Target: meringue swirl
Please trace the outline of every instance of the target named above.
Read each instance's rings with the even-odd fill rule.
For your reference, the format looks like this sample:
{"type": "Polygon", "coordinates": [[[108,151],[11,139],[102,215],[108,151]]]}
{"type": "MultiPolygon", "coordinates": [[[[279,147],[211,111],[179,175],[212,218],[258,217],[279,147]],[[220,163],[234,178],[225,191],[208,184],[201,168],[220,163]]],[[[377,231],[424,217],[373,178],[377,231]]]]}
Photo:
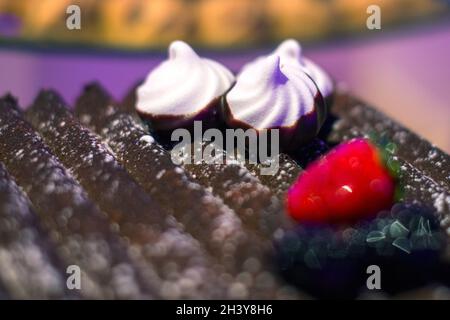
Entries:
{"type": "Polygon", "coordinates": [[[283,64],[289,64],[300,65],[304,71],[311,77],[316,84],[323,97],[327,97],[333,93],[334,87],[333,82],[329,75],[320,67],[316,64],[307,58],[303,56],[301,46],[299,42],[293,39],[289,39],[282,42],[273,53],[280,56],[283,64]]]}
{"type": "Polygon", "coordinates": [[[235,85],[226,96],[226,101],[232,118],[244,123],[258,130],[274,128],[291,127],[295,126],[301,117],[316,111],[316,99],[320,94],[315,84],[311,79],[300,67],[293,64],[282,64],[280,56],[273,54],[253,62],[244,67],[238,77],[235,85]]]}
{"type": "Polygon", "coordinates": [[[160,115],[183,116],[195,114],[199,112],[213,100],[222,95],[230,88],[234,81],[234,76],[227,68],[219,63],[209,59],[199,57],[189,45],[181,41],[173,41],[169,47],[169,58],[163,62],[149,73],[145,81],[137,90],[137,97],[136,108],[138,112],[145,114],[160,115]]]}

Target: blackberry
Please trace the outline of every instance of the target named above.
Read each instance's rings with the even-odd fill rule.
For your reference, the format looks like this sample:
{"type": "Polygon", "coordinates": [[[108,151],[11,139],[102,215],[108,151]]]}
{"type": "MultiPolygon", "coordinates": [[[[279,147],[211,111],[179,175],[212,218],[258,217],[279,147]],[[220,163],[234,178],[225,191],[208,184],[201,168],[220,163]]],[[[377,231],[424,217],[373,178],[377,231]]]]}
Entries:
{"type": "Polygon", "coordinates": [[[393,294],[422,286],[441,277],[440,271],[445,269],[440,256],[445,247],[444,236],[439,227],[439,223],[432,209],[417,204],[395,204],[391,210],[380,212],[375,219],[360,222],[352,227],[339,227],[328,225],[299,225],[287,232],[279,239],[275,239],[276,256],[280,272],[286,280],[319,298],[354,298],[366,285],[366,280],[371,275],[366,272],[368,266],[377,265],[381,271],[381,289],[389,294],[393,294]]]}
{"type": "Polygon", "coordinates": [[[278,265],[282,275],[288,282],[300,287],[309,293],[320,298],[343,298],[350,299],[356,297],[365,275],[361,258],[365,255],[366,249],[364,233],[359,230],[351,228],[336,230],[329,226],[300,225],[288,232],[279,240],[275,244],[278,265]]]}
{"type": "Polygon", "coordinates": [[[444,236],[439,227],[438,219],[431,208],[414,204],[398,204],[393,206],[389,215],[385,217],[379,217],[368,225],[366,242],[370,250],[368,259],[369,263],[378,265],[381,269],[382,290],[392,294],[416,288],[435,280],[440,277],[439,271],[442,267],[441,254],[445,246],[444,236]]]}

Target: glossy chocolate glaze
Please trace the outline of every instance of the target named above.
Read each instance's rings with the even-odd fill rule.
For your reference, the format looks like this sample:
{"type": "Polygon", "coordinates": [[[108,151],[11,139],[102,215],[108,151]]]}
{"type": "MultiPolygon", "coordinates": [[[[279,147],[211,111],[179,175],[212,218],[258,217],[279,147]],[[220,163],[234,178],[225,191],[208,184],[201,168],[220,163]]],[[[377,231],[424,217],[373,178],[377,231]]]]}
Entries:
{"type": "MultiPolygon", "coordinates": [[[[193,127],[194,121],[201,121],[203,125],[203,131],[204,131],[210,128],[216,128],[223,129],[225,125],[221,117],[220,110],[222,97],[218,97],[214,99],[197,113],[180,116],[166,115],[154,115],[136,111],[135,107],[137,98],[136,93],[137,88],[141,85],[143,81],[138,81],[128,92],[121,103],[117,104],[117,108],[134,116],[138,115],[138,117],[146,122],[149,126],[153,134],[161,142],[167,145],[171,145],[170,140],[173,130],[179,128],[184,128],[193,133],[193,127]]],[[[83,96],[80,97],[82,100],[83,96]]]]}
{"type": "Polygon", "coordinates": [[[219,111],[221,98],[219,97],[214,99],[200,111],[193,114],[188,114],[179,116],[175,115],[154,115],[137,111],[139,116],[148,123],[151,130],[154,134],[165,141],[169,142],[172,133],[174,129],[183,128],[189,130],[192,134],[194,131],[194,121],[201,121],[203,125],[203,130],[206,130],[210,128],[222,128],[224,125],[220,117],[219,111]]]}

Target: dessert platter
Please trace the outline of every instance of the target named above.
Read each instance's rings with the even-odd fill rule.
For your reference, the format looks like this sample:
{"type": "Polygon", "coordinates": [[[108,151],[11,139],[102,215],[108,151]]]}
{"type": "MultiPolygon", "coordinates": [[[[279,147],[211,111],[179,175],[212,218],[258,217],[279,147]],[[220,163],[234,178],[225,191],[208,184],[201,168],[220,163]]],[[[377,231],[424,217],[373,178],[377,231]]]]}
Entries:
{"type": "Polygon", "coordinates": [[[406,292],[431,298],[449,287],[450,191],[450,156],[344,90],[317,64],[303,56],[300,44],[294,40],[285,40],[273,51],[247,63],[237,74],[216,61],[198,55],[187,43],[176,41],[169,46],[167,59],[131,88],[122,101],[117,101],[98,83],[86,84],[73,107],[69,106],[56,91],[42,90],[30,106],[19,106],[13,92],[0,100],[0,298],[106,299],[257,299],[362,298],[373,293],[368,279],[373,268],[379,268],[382,284],[374,282],[376,297],[398,297],[406,292]],[[247,161],[253,155],[248,150],[237,160],[230,156],[228,130],[250,130],[260,143],[267,132],[274,135],[268,148],[276,151],[277,170],[268,175],[262,170],[275,158],[247,161]],[[69,290],[66,284],[66,267],[76,265],[81,271],[81,290],[69,290]],[[196,136],[199,122],[201,141],[187,141],[181,146],[174,144],[173,133],[180,129],[188,136],[196,136]],[[214,149],[215,162],[195,157],[214,149]],[[225,140],[206,139],[208,133],[225,140]]]}

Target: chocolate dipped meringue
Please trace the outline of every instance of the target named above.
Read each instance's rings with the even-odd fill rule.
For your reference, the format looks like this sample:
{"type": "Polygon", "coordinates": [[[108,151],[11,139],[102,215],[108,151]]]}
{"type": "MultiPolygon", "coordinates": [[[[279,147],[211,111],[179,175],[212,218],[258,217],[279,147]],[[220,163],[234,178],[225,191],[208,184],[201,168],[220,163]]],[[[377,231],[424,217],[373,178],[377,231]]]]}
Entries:
{"type": "Polygon", "coordinates": [[[191,128],[194,121],[199,120],[203,121],[203,127],[216,127],[220,121],[219,113],[220,97],[229,90],[235,80],[233,75],[226,67],[215,61],[198,56],[189,45],[181,41],[174,41],[169,47],[169,58],[151,71],[142,85],[137,88],[137,95],[136,110],[141,117],[148,121],[152,130],[169,132],[177,128],[191,128]]]}
{"type": "Polygon", "coordinates": [[[260,58],[244,67],[238,76],[235,86],[228,92],[223,100],[222,110],[225,121],[230,127],[239,128],[252,128],[260,132],[267,129],[280,129],[280,147],[286,151],[295,149],[300,145],[306,143],[316,136],[325,119],[326,109],[324,100],[318,88],[313,80],[298,64],[290,63],[283,63],[283,59],[278,55],[274,54],[260,58]]]}

